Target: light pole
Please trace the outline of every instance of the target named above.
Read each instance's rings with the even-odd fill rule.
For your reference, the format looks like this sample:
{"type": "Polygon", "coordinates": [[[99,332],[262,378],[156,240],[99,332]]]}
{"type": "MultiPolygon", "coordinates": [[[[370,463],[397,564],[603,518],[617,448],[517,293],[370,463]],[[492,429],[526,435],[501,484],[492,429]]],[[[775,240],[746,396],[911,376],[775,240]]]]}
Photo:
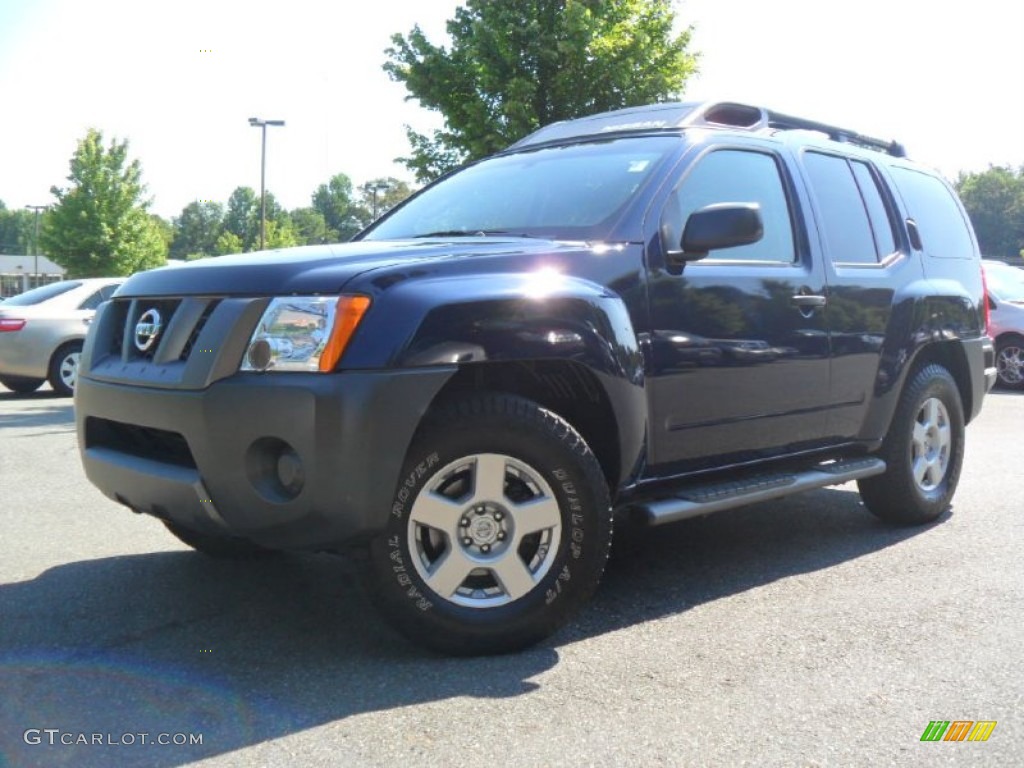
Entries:
{"type": "Polygon", "coordinates": [[[26,209],[33,210],[35,213],[33,248],[34,261],[33,276],[34,281],[38,284],[39,280],[38,261],[38,254],[39,218],[41,211],[48,209],[48,205],[25,205],[26,209]]]}
{"type": "Polygon", "coordinates": [[[262,135],[261,140],[261,206],[260,229],[260,249],[263,250],[265,246],[265,170],[266,148],[266,126],[284,126],[286,121],[280,120],[263,120],[256,117],[252,117],[248,119],[251,127],[260,127],[262,135]]]}
{"type": "Polygon", "coordinates": [[[367,183],[367,188],[372,192],[372,220],[375,221],[378,217],[378,198],[377,196],[379,191],[384,191],[390,188],[390,184],[383,180],[367,183]]]}

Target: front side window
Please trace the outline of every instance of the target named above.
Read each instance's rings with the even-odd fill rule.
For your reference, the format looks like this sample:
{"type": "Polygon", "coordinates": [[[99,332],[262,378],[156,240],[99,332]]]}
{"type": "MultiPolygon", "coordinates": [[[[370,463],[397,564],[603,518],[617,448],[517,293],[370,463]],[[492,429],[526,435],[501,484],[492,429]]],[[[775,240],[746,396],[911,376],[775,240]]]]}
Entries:
{"type": "Polygon", "coordinates": [[[667,227],[673,240],[680,237],[687,218],[694,212],[709,205],[721,203],[756,203],[760,208],[764,229],[763,238],[753,244],[711,251],[706,260],[723,260],[781,262],[790,263],[796,260],[792,218],[783,180],[775,157],[767,153],[743,150],[724,149],[711,152],[699,159],[670,198],[663,222],[678,222],[667,227]]]}
{"type": "Polygon", "coordinates": [[[370,240],[485,234],[506,234],[551,237],[565,239],[603,239],[636,193],[652,175],[656,167],[680,144],[677,137],[641,137],[591,142],[530,150],[488,159],[438,182],[380,221],[363,239],[370,240]]]}

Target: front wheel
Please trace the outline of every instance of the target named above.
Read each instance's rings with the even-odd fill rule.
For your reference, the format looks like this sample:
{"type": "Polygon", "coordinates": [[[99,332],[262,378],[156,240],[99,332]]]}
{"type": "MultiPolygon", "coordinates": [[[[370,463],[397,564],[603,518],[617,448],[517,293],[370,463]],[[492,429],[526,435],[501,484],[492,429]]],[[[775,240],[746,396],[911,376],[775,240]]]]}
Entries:
{"type": "Polygon", "coordinates": [[[885,474],[858,480],[861,497],[869,511],[881,519],[898,524],[920,524],[936,520],[949,505],[958,483],[964,454],[964,420],[962,404],[955,381],[946,369],[938,365],[928,365],[915,374],[903,391],[880,455],[888,463],[885,474]]]}
{"type": "Polygon", "coordinates": [[[370,545],[373,582],[383,613],[407,638],[442,652],[465,655],[510,652],[536,643],[563,625],[594,592],[608,558],[612,523],[608,488],[597,460],[581,436],[564,419],[530,401],[512,395],[482,395],[466,399],[435,414],[414,441],[397,488],[386,531],[370,545]]]}

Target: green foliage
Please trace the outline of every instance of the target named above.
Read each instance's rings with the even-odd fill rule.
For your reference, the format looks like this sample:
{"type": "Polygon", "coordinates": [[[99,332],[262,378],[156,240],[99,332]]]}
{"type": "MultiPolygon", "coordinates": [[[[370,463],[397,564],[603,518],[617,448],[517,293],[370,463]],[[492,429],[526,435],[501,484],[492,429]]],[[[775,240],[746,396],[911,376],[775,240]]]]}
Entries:
{"type": "Polygon", "coordinates": [[[323,216],[327,229],[326,236],[330,242],[347,241],[369,223],[370,212],[354,198],[352,182],[347,175],[340,173],[332,177],[327,184],[321,184],[312,196],[312,207],[323,216]]]}
{"type": "Polygon", "coordinates": [[[170,247],[170,257],[178,259],[190,259],[217,254],[216,244],[222,230],[224,215],[224,205],[211,201],[194,201],[183,208],[180,216],[173,220],[174,237],[170,247]]]}
{"type": "Polygon", "coordinates": [[[240,253],[244,251],[242,240],[239,236],[232,232],[225,230],[218,236],[214,246],[214,251],[215,255],[226,255],[240,253]]]}
{"type": "Polygon", "coordinates": [[[157,214],[150,213],[150,217],[159,234],[161,239],[164,243],[165,253],[169,253],[169,249],[174,238],[174,229],[173,224],[157,214]]]}
{"type": "Polygon", "coordinates": [[[259,217],[260,207],[259,196],[251,187],[241,186],[235,189],[229,198],[223,221],[223,232],[232,235],[236,238],[239,245],[236,251],[223,251],[218,244],[218,253],[224,253],[250,251],[259,245],[259,217]]]}
{"type": "Polygon", "coordinates": [[[10,210],[0,200],[0,254],[11,254],[28,255],[33,253],[35,216],[35,211],[22,209],[10,210]]]}
{"type": "Polygon", "coordinates": [[[146,210],[148,203],[143,197],[145,189],[141,182],[141,168],[138,160],[128,161],[128,143],[114,140],[105,149],[100,131],[91,128],[80,142],[70,162],[69,188],[52,187],[51,192],[57,199],[57,204],[44,214],[40,233],[40,246],[50,259],[62,266],[70,277],[127,275],[166,263],[167,246],[159,227],[146,210]]]}
{"type": "Polygon", "coordinates": [[[981,172],[967,174],[961,173],[955,185],[973,224],[983,255],[990,257],[1011,257],[1024,256],[1024,167],[1016,170],[997,166],[981,172]]]}
{"type": "Polygon", "coordinates": [[[327,225],[323,214],[313,207],[296,209],[290,212],[290,216],[295,236],[300,244],[319,244],[329,242],[327,225]]]}
{"type": "MultiPolygon", "coordinates": [[[[219,250],[220,246],[215,246],[215,251],[219,254],[231,252],[248,252],[260,248],[260,226],[261,204],[259,195],[250,187],[242,186],[235,189],[230,196],[223,220],[223,232],[233,234],[237,240],[223,241],[240,243],[240,247],[234,251],[219,250]]],[[[265,248],[284,247],[297,244],[297,240],[288,215],[271,192],[266,191],[264,204],[266,212],[265,248]]]]}
{"type": "Polygon", "coordinates": [[[394,34],[384,69],[393,80],[404,83],[411,98],[444,115],[444,128],[430,137],[407,130],[413,154],[402,160],[422,182],[430,180],[463,162],[477,159],[501,149],[547,123],[612,109],[666,100],[680,95],[688,77],[696,72],[697,56],[688,51],[691,28],[674,33],[675,16],[672,0],[468,0],[447,24],[451,49],[431,44],[417,25],[405,36],[394,34]]]}
{"type": "Polygon", "coordinates": [[[359,186],[361,207],[370,214],[367,224],[385,213],[411,195],[412,191],[408,183],[393,177],[381,177],[369,181],[359,186]]]}

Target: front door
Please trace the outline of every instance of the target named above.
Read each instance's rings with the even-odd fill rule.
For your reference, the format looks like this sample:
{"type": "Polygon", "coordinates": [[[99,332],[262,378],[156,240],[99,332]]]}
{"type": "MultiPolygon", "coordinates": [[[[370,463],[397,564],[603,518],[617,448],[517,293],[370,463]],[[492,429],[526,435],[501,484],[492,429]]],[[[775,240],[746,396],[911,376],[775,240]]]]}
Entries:
{"type": "Polygon", "coordinates": [[[793,213],[794,186],[782,158],[769,148],[728,147],[710,150],[689,165],[661,215],[662,227],[680,229],[690,213],[713,203],[758,203],[764,223],[764,237],[754,244],[710,252],[706,258],[686,264],[682,270],[652,266],[649,287],[650,318],[648,390],[651,401],[651,463],[662,466],[658,474],[695,470],[724,462],[753,460],[809,447],[824,437],[829,399],[829,338],[823,305],[826,289],[823,266],[811,256],[802,224],[793,213]]]}

